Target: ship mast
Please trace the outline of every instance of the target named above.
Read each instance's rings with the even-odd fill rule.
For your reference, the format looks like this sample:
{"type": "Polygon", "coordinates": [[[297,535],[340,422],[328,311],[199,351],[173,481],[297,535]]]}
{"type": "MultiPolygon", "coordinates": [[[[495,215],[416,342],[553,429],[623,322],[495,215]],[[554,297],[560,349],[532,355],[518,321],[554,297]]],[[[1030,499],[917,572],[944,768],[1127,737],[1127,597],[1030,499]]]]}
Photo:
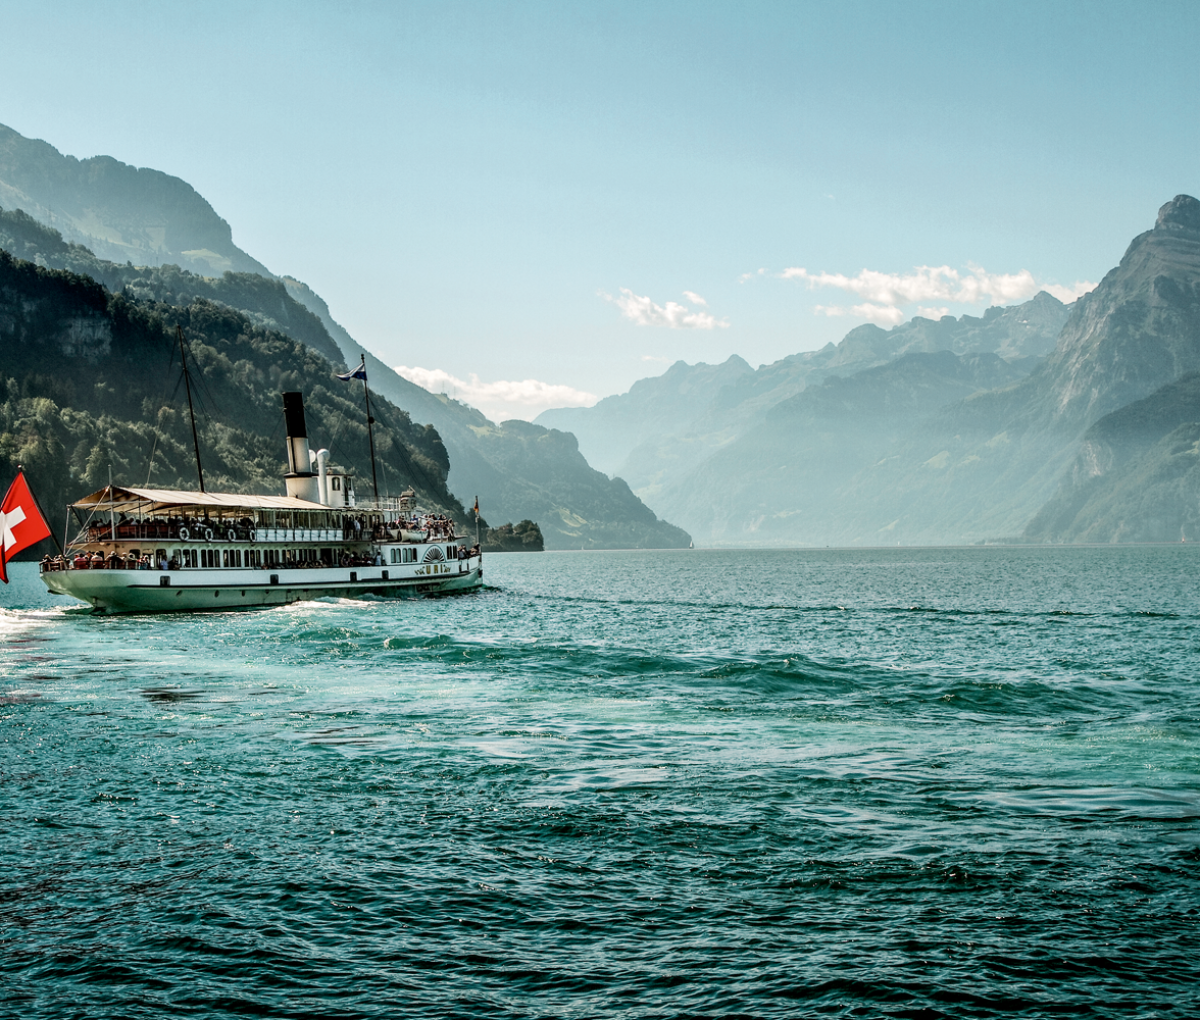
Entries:
{"type": "Polygon", "coordinates": [[[199,489],[202,494],[205,490],[194,411],[190,386],[190,375],[187,363],[184,339],[181,326],[177,325],[177,335],[180,347],[185,385],[188,400],[196,463],[199,482],[199,489]]]}
{"type": "Polygon", "coordinates": [[[369,391],[365,366],[365,353],[361,355],[360,372],[364,387],[364,395],[366,410],[374,492],[375,501],[378,506],[379,500],[375,454],[373,439],[373,425],[375,420],[371,414],[369,402],[369,391]]]}

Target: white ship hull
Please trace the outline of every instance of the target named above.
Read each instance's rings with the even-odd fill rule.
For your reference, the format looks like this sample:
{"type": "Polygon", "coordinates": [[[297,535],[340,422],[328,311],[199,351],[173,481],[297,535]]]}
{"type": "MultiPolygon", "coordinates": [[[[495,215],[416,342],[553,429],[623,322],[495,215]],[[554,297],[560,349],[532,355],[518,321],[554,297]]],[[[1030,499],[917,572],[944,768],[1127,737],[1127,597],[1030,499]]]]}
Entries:
{"type": "Polygon", "coordinates": [[[101,612],[174,612],[275,606],[325,597],[359,598],[365,596],[402,597],[426,597],[468,591],[482,586],[482,567],[479,556],[467,560],[413,567],[302,568],[167,570],[70,570],[45,572],[41,577],[51,591],[85,601],[101,612]]]}

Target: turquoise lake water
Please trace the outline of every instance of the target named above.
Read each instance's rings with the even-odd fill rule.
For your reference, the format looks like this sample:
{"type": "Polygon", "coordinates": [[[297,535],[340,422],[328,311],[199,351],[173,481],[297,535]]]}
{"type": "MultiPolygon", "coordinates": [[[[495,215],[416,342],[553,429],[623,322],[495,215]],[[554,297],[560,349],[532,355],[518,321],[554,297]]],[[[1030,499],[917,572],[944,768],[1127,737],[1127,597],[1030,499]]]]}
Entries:
{"type": "Polygon", "coordinates": [[[510,554],[486,558],[487,591],[431,601],[328,601],[255,612],[100,618],[44,591],[33,564],[15,564],[0,601],[0,1015],[26,1017],[1060,1017],[1197,1017],[1200,999],[1200,549],[1184,547],[510,554]]]}

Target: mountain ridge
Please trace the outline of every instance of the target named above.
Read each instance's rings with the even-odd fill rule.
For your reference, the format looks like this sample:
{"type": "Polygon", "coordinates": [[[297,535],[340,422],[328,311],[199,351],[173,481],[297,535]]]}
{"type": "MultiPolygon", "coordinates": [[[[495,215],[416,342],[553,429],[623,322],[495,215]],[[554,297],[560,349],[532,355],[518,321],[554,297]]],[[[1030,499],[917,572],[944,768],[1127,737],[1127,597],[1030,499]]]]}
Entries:
{"type": "MultiPolygon", "coordinates": [[[[1137,458],[1123,457],[1113,432],[1129,422],[1118,411],[1159,391],[1200,367],[1200,202],[1179,195],[1161,208],[1154,227],[1132,239],[1118,265],[1068,310],[1047,296],[967,322],[969,333],[956,338],[960,352],[989,345],[1010,355],[991,379],[949,364],[979,355],[955,352],[946,330],[962,329],[961,322],[922,320],[897,331],[858,326],[838,345],[782,365],[793,380],[805,375],[803,389],[774,404],[745,430],[694,461],[654,492],[638,489],[655,509],[686,527],[700,544],[956,544],[1022,536],[1033,541],[1111,540],[1187,533],[1188,505],[1200,503],[1200,477],[1188,468],[1190,422],[1160,410],[1164,423],[1149,445],[1134,446],[1160,465],[1156,472],[1139,472],[1137,458]],[[982,341],[989,318],[1034,328],[1011,344],[982,341]],[[1172,523],[1141,529],[1136,521],[1156,505],[1155,518],[1172,523]],[[1059,314],[1064,320],[1052,346],[1045,341],[1059,314]],[[936,361],[912,360],[934,347],[943,348],[936,361]],[[1088,432],[1109,414],[1108,431],[1088,432]],[[1026,316],[1052,312],[1039,326],[1026,316]],[[1112,468],[1094,469],[1106,457],[1112,468]]],[[[649,463],[645,445],[629,456],[649,463]]],[[[679,446],[705,437],[675,436],[679,446]]]]}
{"type": "Polygon", "coordinates": [[[107,260],[117,262],[149,258],[156,264],[172,262],[198,273],[213,275],[226,270],[272,276],[269,270],[234,244],[230,226],[195,189],[180,178],[153,169],[133,167],[107,155],[80,159],[62,153],[44,140],[27,138],[0,123],[0,206],[21,209],[107,260]],[[114,220],[126,224],[123,230],[113,227],[114,220]]]}
{"type": "Polygon", "coordinates": [[[221,302],[244,313],[262,327],[289,332],[335,363],[356,364],[365,352],[372,389],[436,428],[450,455],[450,486],[468,501],[481,496],[484,514],[494,521],[532,519],[537,512],[553,514],[541,524],[547,548],[687,546],[690,536],[664,521],[647,522],[644,504],[623,485],[592,469],[581,454],[558,442],[536,442],[522,430],[506,431],[506,424],[494,425],[472,407],[429,393],[404,379],[355,341],[330,313],[327,304],[310,287],[291,277],[277,277],[233,244],[229,226],[187,182],[156,171],[139,170],[106,156],[80,160],[64,155],[45,142],[25,138],[0,125],[0,207],[17,198],[32,204],[25,217],[47,232],[31,240],[27,224],[16,222],[15,214],[0,214],[12,246],[35,245],[15,252],[40,263],[85,273],[130,296],[184,305],[197,298],[221,302]],[[488,462],[499,455],[528,478],[509,478],[488,462]],[[102,258],[77,239],[90,240],[114,257],[102,258]],[[546,477],[549,464],[538,464],[539,453],[550,457],[555,469],[546,477]],[[50,214],[67,233],[45,226],[50,214]],[[526,455],[516,456],[515,447],[528,444],[526,455]],[[145,259],[146,267],[132,266],[132,258],[145,259]]]}

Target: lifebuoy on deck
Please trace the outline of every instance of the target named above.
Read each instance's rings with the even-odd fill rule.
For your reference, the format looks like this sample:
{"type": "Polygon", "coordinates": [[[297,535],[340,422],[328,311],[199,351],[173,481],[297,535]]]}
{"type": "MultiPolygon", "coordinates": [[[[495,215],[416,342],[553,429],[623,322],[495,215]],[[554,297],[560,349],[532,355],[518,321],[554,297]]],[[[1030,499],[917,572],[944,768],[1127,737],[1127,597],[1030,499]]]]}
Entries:
{"type": "Polygon", "coordinates": [[[236,529],[231,527],[227,529],[226,533],[226,537],[228,541],[233,542],[237,540],[237,534],[236,529]]]}
{"type": "Polygon", "coordinates": [[[248,531],[248,539],[251,543],[256,541],[256,529],[251,527],[248,531]]]}
{"type": "Polygon", "coordinates": [[[184,527],[180,527],[178,531],[178,536],[181,541],[189,541],[191,536],[188,528],[184,527]]]}
{"type": "Polygon", "coordinates": [[[212,528],[206,527],[203,530],[203,537],[205,541],[211,541],[213,537],[213,532],[212,528]]]}

